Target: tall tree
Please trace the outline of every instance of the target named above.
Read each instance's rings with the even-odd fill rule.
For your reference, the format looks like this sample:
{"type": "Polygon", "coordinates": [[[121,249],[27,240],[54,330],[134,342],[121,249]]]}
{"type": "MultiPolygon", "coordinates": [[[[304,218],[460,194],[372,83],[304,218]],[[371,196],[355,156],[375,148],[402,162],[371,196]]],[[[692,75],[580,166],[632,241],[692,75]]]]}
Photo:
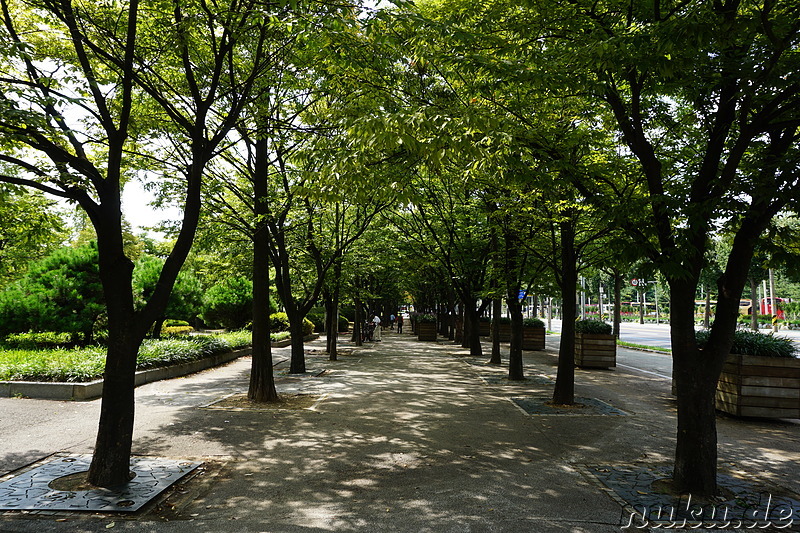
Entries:
{"type": "Polygon", "coordinates": [[[264,70],[270,59],[261,55],[259,43],[265,39],[263,9],[268,6],[255,0],[210,5],[202,1],[100,3],[45,0],[29,2],[2,0],[2,41],[6,53],[0,66],[0,130],[6,140],[0,160],[19,169],[19,174],[0,174],[0,181],[31,187],[76,202],[88,215],[97,233],[100,274],[107,308],[109,337],[99,428],[88,482],[105,488],[128,482],[134,418],[134,374],[138,346],[157,317],[162,315],[178,273],[189,252],[198,222],[202,176],[206,165],[235,122],[256,77],[264,70]],[[146,137],[159,140],[150,144],[151,177],[159,174],[182,190],[183,218],[181,228],[150,299],[140,311],[135,309],[132,283],[133,263],[124,251],[121,190],[131,173],[128,154],[143,151],[146,137]],[[240,54],[240,42],[246,42],[249,54],[240,54]],[[170,153],[158,163],[158,150],[170,153]],[[179,163],[168,167],[167,160],[179,163]]]}

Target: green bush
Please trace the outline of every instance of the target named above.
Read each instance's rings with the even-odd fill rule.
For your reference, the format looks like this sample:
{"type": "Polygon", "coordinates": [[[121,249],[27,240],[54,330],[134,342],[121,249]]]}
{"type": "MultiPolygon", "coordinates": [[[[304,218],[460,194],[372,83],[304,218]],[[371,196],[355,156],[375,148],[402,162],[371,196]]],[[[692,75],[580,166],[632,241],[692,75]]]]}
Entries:
{"type": "Polygon", "coordinates": [[[28,350],[44,348],[53,348],[67,345],[71,343],[71,336],[69,333],[47,332],[29,332],[23,333],[11,334],[6,337],[3,344],[13,349],[19,349],[28,350]]]}
{"type": "Polygon", "coordinates": [[[166,327],[189,326],[190,326],[190,323],[186,321],[182,320],[170,319],[168,319],[164,321],[163,326],[166,327]]]}
{"type": "Polygon", "coordinates": [[[491,321],[491,318],[487,316],[480,316],[479,318],[479,322],[485,322],[487,323],[491,321]]]}
{"type": "MultiPolygon", "coordinates": [[[[281,332],[290,330],[290,323],[288,317],[285,312],[278,312],[270,315],[271,333],[281,332]]],[[[314,331],[314,324],[306,317],[303,322],[303,336],[311,335],[314,331]]]]}
{"type": "Polygon", "coordinates": [[[341,332],[347,332],[349,329],[349,321],[345,316],[341,315],[339,315],[338,320],[338,331],[341,332]]]}
{"type": "Polygon", "coordinates": [[[584,320],[580,320],[576,321],[575,328],[576,333],[595,334],[599,334],[608,335],[612,333],[613,329],[611,325],[599,320],[588,319],[584,320]]]}
{"type": "Polygon", "coordinates": [[[543,328],[545,325],[543,321],[537,318],[527,318],[523,320],[523,325],[529,327],[538,327],[543,328]]]}
{"type": "MultiPolygon", "coordinates": [[[[790,338],[768,334],[764,334],[747,330],[736,330],[734,334],[734,341],[730,353],[747,355],[769,357],[790,358],[794,357],[797,350],[790,338]]],[[[702,348],[707,344],[710,333],[708,330],[696,331],[696,337],[699,347],[702,348]]]]}
{"type": "Polygon", "coordinates": [[[511,324],[511,319],[508,317],[498,317],[495,319],[497,323],[502,324],[511,324]]]}
{"type": "Polygon", "coordinates": [[[309,312],[306,317],[309,320],[313,323],[315,332],[323,332],[325,328],[325,311],[323,307],[312,308],[309,312]]]}
{"type": "Polygon", "coordinates": [[[416,316],[416,321],[419,323],[436,323],[436,319],[435,315],[431,314],[421,314],[416,316]]]}
{"type": "MultiPolygon", "coordinates": [[[[63,382],[84,382],[101,378],[104,370],[106,351],[104,347],[95,346],[77,349],[17,350],[0,351],[0,380],[63,382]]],[[[151,368],[199,359],[211,354],[220,353],[250,345],[252,334],[248,331],[235,331],[229,333],[213,336],[197,336],[156,340],[150,339],[144,341],[137,356],[137,369],[151,368]]]]}
{"type": "Polygon", "coordinates": [[[203,297],[203,308],[202,315],[203,321],[212,326],[219,326],[230,329],[236,329],[244,327],[247,323],[252,321],[252,281],[242,277],[233,277],[226,279],[210,288],[203,297]]]}

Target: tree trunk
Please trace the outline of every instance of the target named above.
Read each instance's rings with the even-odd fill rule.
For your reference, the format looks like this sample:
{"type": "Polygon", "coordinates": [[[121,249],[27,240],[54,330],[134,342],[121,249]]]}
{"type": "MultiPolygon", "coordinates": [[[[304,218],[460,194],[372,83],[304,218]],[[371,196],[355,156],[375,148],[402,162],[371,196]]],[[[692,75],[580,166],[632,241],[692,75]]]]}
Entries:
{"type": "Polygon", "coordinates": [[[758,302],[758,281],[753,278],[749,278],[751,305],[751,329],[757,332],[759,328],[759,318],[758,316],[760,308],[760,302],[758,302]]]}
{"type": "Polygon", "coordinates": [[[474,357],[482,357],[482,347],[480,338],[479,315],[476,305],[475,298],[470,301],[464,303],[465,329],[464,336],[470,350],[470,355],[474,357]]]}
{"type": "Polygon", "coordinates": [[[713,495],[716,490],[716,473],[717,451],[716,420],[714,401],[716,382],[719,372],[707,357],[711,353],[703,353],[697,348],[694,327],[694,286],[690,283],[672,282],[670,286],[671,292],[671,337],[673,360],[673,372],[678,398],[678,418],[674,478],[678,489],[687,489],[698,495],[713,495]]]}
{"type": "Polygon", "coordinates": [[[522,352],[523,332],[523,320],[522,307],[518,301],[518,290],[510,290],[507,299],[507,303],[511,317],[511,336],[509,360],[509,369],[508,380],[524,380],[522,352]]]}
{"type": "Polygon", "coordinates": [[[491,334],[492,348],[490,363],[499,365],[502,364],[500,345],[500,327],[498,319],[502,312],[502,302],[500,298],[495,298],[492,302],[493,307],[492,310],[491,334]]]}
{"type": "Polygon", "coordinates": [[[304,317],[300,315],[297,311],[290,313],[287,307],[287,314],[290,323],[291,345],[290,367],[289,374],[300,374],[306,372],[304,346],[303,321],[304,317]]]}
{"type": "Polygon", "coordinates": [[[577,269],[575,253],[575,234],[570,220],[560,222],[561,266],[562,321],[562,327],[559,352],[557,376],[553,396],[553,403],[560,405],[572,405],[574,401],[575,320],[577,305],[576,291],[577,287],[577,269]]]}
{"type": "Polygon", "coordinates": [[[161,332],[165,321],[165,317],[161,316],[154,322],[153,329],[153,333],[152,337],[155,339],[161,339],[161,332]]]}
{"type": "Polygon", "coordinates": [[[705,286],[705,304],[703,324],[705,329],[710,329],[710,319],[711,311],[710,313],[711,299],[711,295],[708,286],[705,286]]]}
{"type": "Polygon", "coordinates": [[[355,296],[354,303],[355,308],[354,325],[354,329],[352,339],[356,346],[363,346],[362,335],[363,322],[361,298],[355,296]]]}
{"type": "Polygon", "coordinates": [[[619,338],[620,334],[621,312],[621,293],[623,281],[623,277],[619,272],[615,271],[613,275],[614,287],[614,301],[613,324],[613,330],[612,332],[615,337],[619,338]]]}
{"type": "Polygon", "coordinates": [[[141,339],[137,340],[111,326],[109,322],[109,339],[104,377],[101,408],[98,432],[92,461],[88,474],[88,480],[91,485],[109,488],[123,485],[131,481],[130,460],[132,444],[135,406],[134,396],[136,360],[141,339]]]}
{"type": "Polygon", "coordinates": [[[273,402],[278,400],[274,379],[271,347],[269,307],[269,282],[270,278],[269,239],[269,229],[265,219],[269,213],[268,196],[268,172],[266,167],[268,163],[267,139],[259,139],[256,144],[256,166],[254,180],[254,200],[255,230],[252,237],[253,249],[252,277],[253,281],[253,291],[252,354],[250,378],[247,396],[249,400],[257,402],[273,402]]]}

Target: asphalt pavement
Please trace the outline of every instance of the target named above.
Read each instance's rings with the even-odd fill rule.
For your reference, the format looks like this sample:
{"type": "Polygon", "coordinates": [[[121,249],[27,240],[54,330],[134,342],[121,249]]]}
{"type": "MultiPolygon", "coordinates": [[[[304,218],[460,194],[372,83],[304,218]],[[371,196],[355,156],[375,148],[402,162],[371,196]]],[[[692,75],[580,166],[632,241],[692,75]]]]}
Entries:
{"type": "MultiPolygon", "coordinates": [[[[119,513],[2,513],[0,532],[70,531],[251,532],[599,532],[619,531],[627,524],[640,531],[658,528],[631,514],[637,503],[652,510],[660,494],[652,480],[668,475],[675,445],[676,417],[669,379],[620,366],[612,370],[576,370],[576,396],[587,399],[584,407],[529,413],[528,405],[542,406],[552,393],[557,361],[558,336],[550,335],[544,352],[525,352],[526,382],[505,381],[507,366],[487,365],[489,343],[484,345],[486,356],[476,358],[448,341],[420,343],[409,334],[384,333],[383,341],[359,348],[343,343],[352,352],[331,363],[322,352],[324,338],[308,344],[307,375],[286,376],[284,364],[277,367],[279,393],[316,395],[319,400],[313,409],[278,411],[210,409],[209,405],[227,395],[247,391],[249,357],[189,376],[138,387],[134,451],[137,455],[204,461],[206,466],[193,478],[183,481],[144,511],[131,516],[119,513]]],[[[759,509],[766,494],[800,505],[794,496],[799,493],[800,425],[797,420],[753,420],[719,416],[718,425],[721,483],[759,509]]],[[[92,453],[100,401],[68,402],[0,397],[0,476],[57,452],[92,453]]],[[[634,356],[631,350],[618,349],[619,362],[634,356]]],[[[275,358],[285,358],[289,349],[278,349],[275,358]]]]}

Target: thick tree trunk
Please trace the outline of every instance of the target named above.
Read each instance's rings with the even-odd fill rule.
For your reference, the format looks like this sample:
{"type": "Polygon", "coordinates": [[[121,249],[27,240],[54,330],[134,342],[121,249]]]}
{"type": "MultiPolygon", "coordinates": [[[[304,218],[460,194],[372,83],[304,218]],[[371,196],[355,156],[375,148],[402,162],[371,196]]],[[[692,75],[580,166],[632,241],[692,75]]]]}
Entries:
{"type": "Polygon", "coordinates": [[[152,337],[155,339],[161,339],[161,332],[163,328],[163,325],[165,321],[165,317],[161,316],[154,323],[152,331],[152,337]]]}
{"type": "Polygon", "coordinates": [[[511,290],[508,295],[507,302],[511,319],[511,336],[509,360],[509,369],[508,380],[524,380],[522,352],[523,332],[523,320],[522,307],[519,302],[518,297],[518,291],[511,290]]]}
{"type": "Polygon", "coordinates": [[[712,353],[704,353],[697,349],[694,326],[694,286],[690,283],[672,282],[670,286],[671,292],[671,337],[673,360],[673,372],[678,398],[678,418],[674,478],[679,489],[687,489],[698,495],[710,495],[716,492],[716,473],[717,451],[716,420],[714,401],[716,382],[719,372],[708,357],[712,353]]]}
{"type": "Polygon", "coordinates": [[[479,313],[476,307],[476,302],[474,299],[464,303],[465,329],[464,336],[470,350],[470,355],[474,357],[482,357],[482,347],[480,338],[479,317],[479,313]]]}
{"type": "Polygon", "coordinates": [[[135,406],[134,398],[136,361],[138,350],[142,339],[131,338],[128,332],[123,332],[110,328],[109,342],[105,369],[99,426],[93,458],[88,474],[88,483],[102,487],[114,487],[126,484],[130,479],[130,460],[132,444],[135,406]]]}
{"type": "Polygon", "coordinates": [[[353,335],[351,340],[355,343],[356,346],[363,346],[362,336],[363,320],[361,299],[359,297],[355,297],[354,302],[355,310],[353,335]]]}
{"type": "Polygon", "coordinates": [[[247,396],[249,400],[257,402],[270,402],[279,400],[274,381],[270,335],[269,298],[270,265],[269,252],[269,231],[266,217],[269,213],[268,204],[268,179],[267,170],[268,156],[266,139],[259,139],[256,144],[256,174],[254,178],[254,213],[256,221],[253,237],[253,261],[252,266],[253,292],[252,353],[250,379],[247,396]]]}
{"type": "Polygon", "coordinates": [[[289,374],[298,374],[306,372],[304,347],[303,316],[296,312],[289,314],[287,309],[287,314],[290,323],[291,345],[290,367],[289,374]]]}
{"type": "Polygon", "coordinates": [[[576,293],[577,285],[577,269],[574,245],[575,239],[574,230],[570,221],[565,221],[560,224],[561,264],[562,325],[557,376],[553,396],[553,403],[560,405],[572,405],[574,401],[574,378],[575,322],[577,303],[576,293]]]}
{"type": "Polygon", "coordinates": [[[492,349],[490,363],[499,365],[502,364],[500,345],[500,327],[498,319],[502,312],[502,302],[500,298],[495,298],[492,302],[493,307],[492,310],[491,335],[492,349]]]}

